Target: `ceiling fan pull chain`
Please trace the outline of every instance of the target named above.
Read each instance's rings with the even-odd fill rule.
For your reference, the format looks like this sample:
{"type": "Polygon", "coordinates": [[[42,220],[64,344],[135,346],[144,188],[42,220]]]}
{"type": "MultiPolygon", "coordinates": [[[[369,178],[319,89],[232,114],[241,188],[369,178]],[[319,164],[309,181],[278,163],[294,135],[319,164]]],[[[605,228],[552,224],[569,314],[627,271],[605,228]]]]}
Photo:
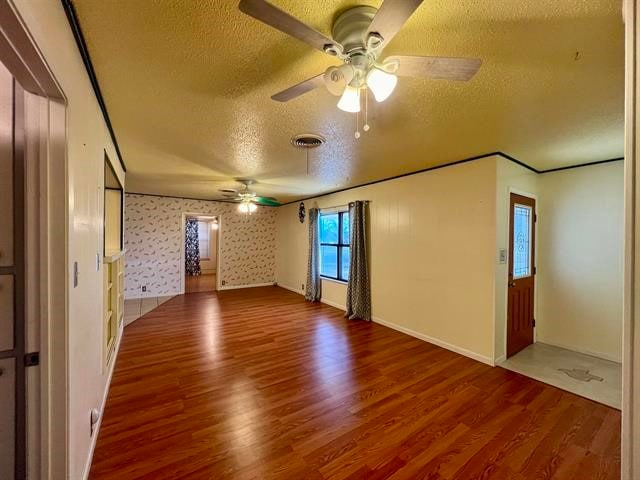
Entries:
{"type": "Polygon", "coordinates": [[[309,173],[309,150],[307,147],[306,152],[306,174],[308,177],[309,173]]]}
{"type": "Polygon", "coordinates": [[[365,132],[369,132],[370,127],[368,123],[368,88],[365,88],[365,122],[363,128],[364,133],[365,132]]]}
{"type": "Polygon", "coordinates": [[[359,139],[361,134],[360,135],[359,128],[359,112],[356,112],[356,130],[354,135],[356,139],[359,139]]]}

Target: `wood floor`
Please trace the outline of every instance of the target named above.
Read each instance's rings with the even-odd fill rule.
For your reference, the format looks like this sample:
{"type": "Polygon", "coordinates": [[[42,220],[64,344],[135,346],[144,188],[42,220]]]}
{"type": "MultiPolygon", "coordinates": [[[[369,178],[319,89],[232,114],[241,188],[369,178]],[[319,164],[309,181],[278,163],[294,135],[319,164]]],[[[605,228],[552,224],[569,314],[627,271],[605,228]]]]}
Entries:
{"type": "Polygon", "coordinates": [[[216,290],[216,274],[204,274],[197,276],[185,275],[185,293],[208,292],[216,290]]]}
{"type": "Polygon", "coordinates": [[[300,296],[276,287],[179,295],[126,328],[118,358],[91,469],[90,479],[345,479],[576,479],[618,479],[620,470],[620,412],[500,368],[493,368],[376,324],[345,320],[340,311],[326,305],[305,303],[300,296]]]}

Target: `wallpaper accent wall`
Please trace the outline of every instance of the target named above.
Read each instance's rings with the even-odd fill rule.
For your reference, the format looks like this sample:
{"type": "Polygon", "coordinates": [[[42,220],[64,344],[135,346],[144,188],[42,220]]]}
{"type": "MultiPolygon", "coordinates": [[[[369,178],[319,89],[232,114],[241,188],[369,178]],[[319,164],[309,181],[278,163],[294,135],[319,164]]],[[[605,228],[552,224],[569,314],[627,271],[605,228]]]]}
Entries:
{"type": "Polygon", "coordinates": [[[219,216],[221,220],[220,257],[220,280],[224,280],[227,287],[269,283],[275,283],[276,219],[276,209],[272,207],[260,207],[250,216],[238,213],[236,204],[222,202],[133,194],[126,194],[125,205],[125,235],[124,246],[126,250],[125,298],[172,295],[180,293],[182,252],[184,240],[182,234],[182,213],[195,213],[219,216]],[[143,284],[148,288],[142,293],[143,284]]]}

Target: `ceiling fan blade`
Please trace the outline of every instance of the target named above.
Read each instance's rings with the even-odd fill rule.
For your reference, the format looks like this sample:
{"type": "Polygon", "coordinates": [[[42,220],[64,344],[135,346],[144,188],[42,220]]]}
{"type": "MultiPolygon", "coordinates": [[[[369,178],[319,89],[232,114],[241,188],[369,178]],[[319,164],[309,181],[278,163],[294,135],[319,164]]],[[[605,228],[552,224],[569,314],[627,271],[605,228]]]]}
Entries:
{"type": "Polygon", "coordinates": [[[392,56],[385,59],[384,63],[397,61],[400,66],[396,74],[400,76],[419,77],[423,77],[437,79],[468,81],[476,74],[482,64],[482,60],[473,58],[439,57],[407,56],[392,56]]]}
{"type": "Polygon", "coordinates": [[[280,31],[300,40],[317,49],[324,52],[327,45],[341,46],[339,44],[321,33],[313,29],[294,17],[263,0],[241,0],[239,4],[239,9],[244,13],[280,31]]]}
{"type": "Polygon", "coordinates": [[[374,17],[368,29],[368,33],[377,33],[381,35],[384,42],[384,46],[387,46],[410,17],[421,4],[423,0],[384,0],[374,17]]]}
{"type": "Polygon", "coordinates": [[[271,99],[281,102],[286,102],[301,95],[324,85],[324,73],[318,75],[286,89],[272,96],[271,99]]]}
{"type": "Polygon", "coordinates": [[[271,197],[256,197],[255,202],[261,204],[261,205],[274,206],[278,206],[281,204],[275,198],[271,197]]]}

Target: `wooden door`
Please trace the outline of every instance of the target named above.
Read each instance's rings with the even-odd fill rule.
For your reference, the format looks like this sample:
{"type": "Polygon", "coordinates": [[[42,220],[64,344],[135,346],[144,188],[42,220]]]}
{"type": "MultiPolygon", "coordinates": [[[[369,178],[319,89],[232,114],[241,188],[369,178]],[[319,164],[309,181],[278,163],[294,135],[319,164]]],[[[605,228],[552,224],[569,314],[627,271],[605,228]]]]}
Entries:
{"type": "Polygon", "coordinates": [[[536,211],[534,199],[512,193],[510,197],[509,248],[508,301],[507,330],[507,357],[511,356],[533,343],[535,321],[534,317],[535,253],[535,233],[536,211]]]}

